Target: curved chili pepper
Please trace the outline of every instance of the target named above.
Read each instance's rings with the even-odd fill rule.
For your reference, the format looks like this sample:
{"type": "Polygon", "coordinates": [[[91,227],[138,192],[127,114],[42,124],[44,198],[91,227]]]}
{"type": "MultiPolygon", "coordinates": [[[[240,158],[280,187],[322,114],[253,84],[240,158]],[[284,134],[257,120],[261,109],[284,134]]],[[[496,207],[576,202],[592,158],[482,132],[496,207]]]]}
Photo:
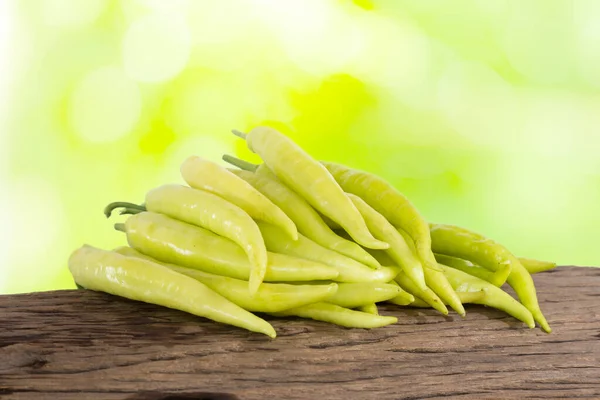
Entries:
{"type": "Polygon", "coordinates": [[[479,234],[457,226],[441,224],[430,224],[432,243],[432,248],[434,252],[468,260],[493,272],[494,276],[492,282],[496,286],[500,287],[506,282],[514,265],[520,262],[510,252],[498,243],[479,234]]]}
{"type": "Polygon", "coordinates": [[[528,258],[522,257],[517,258],[525,268],[530,274],[534,274],[550,270],[556,268],[557,264],[553,262],[544,261],[528,258]]]}
{"type": "Polygon", "coordinates": [[[127,256],[145,259],[164,266],[174,271],[198,280],[225,298],[248,311],[261,312],[275,312],[327,300],[335,294],[338,288],[336,283],[313,285],[315,284],[299,284],[263,283],[254,295],[250,295],[247,290],[247,282],[233,278],[208,273],[198,270],[161,262],[145,255],[132,248],[124,246],[112,251],[127,256]]]}
{"type": "Polygon", "coordinates": [[[325,302],[348,308],[356,308],[365,305],[389,300],[398,296],[401,291],[399,287],[391,284],[383,283],[339,283],[337,292],[327,299],[325,302]]]}
{"type": "MultiPolygon", "coordinates": [[[[249,289],[251,294],[255,293],[262,282],[267,268],[267,251],[260,231],[254,220],[244,210],[232,203],[212,193],[180,185],[168,184],[151,190],[146,194],[145,209],[149,211],[166,215],[178,220],[201,227],[231,240],[240,246],[247,255],[252,266],[249,282],[249,289]]],[[[126,203],[116,202],[108,205],[104,211],[108,217],[114,208],[124,206],[137,206],[126,203]]]]}
{"type": "Polygon", "coordinates": [[[434,251],[467,259],[485,268],[492,270],[508,265],[511,271],[506,281],[515,291],[524,306],[528,309],[544,331],[550,333],[551,329],[539,306],[535,286],[530,274],[521,264],[518,259],[503,246],[496,242],[481,235],[460,227],[450,225],[434,224],[431,230],[432,240],[434,251]]]}
{"type": "Polygon", "coordinates": [[[374,238],[368,229],[361,215],[325,167],[313,158],[289,138],[271,127],[261,126],[251,130],[247,135],[235,130],[236,135],[245,139],[248,147],[251,151],[259,155],[264,162],[282,182],[299,194],[321,213],[327,216],[344,228],[356,242],[365,247],[375,249],[387,249],[390,245],[374,238]]]}
{"type": "MultiPolygon", "coordinates": [[[[269,169],[263,163],[255,174],[245,170],[229,170],[250,184],[284,211],[295,223],[300,233],[322,246],[351,258],[373,268],[380,268],[379,263],[367,252],[355,243],[338,236],[328,227],[318,213],[303,198],[277,179],[269,169]]],[[[224,160],[237,166],[250,169],[256,169],[254,165],[224,154],[224,160]]]]}
{"type": "Polygon", "coordinates": [[[415,284],[419,289],[424,290],[427,288],[422,265],[406,242],[404,237],[380,214],[359,197],[351,193],[347,193],[348,196],[359,211],[363,217],[369,229],[377,239],[387,242],[391,247],[385,251],[394,262],[394,264],[400,266],[404,272],[415,284]]]}
{"type": "Polygon", "coordinates": [[[226,169],[215,163],[196,156],[191,156],[184,161],[180,168],[182,177],[191,187],[207,191],[217,195],[245,210],[252,218],[265,221],[281,227],[293,240],[297,239],[297,229],[293,221],[276,205],[249,184],[236,176],[226,169]]]}
{"type": "Polygon", "coordinates": [[[375,315],[379,315],[379,312],[376,303],[373,303],[359,307],[356,308],[356,311],[358,311],[375,315]]]}
{"type": "Polygon", "coordinates": [[[326,322],[350,328],[363,328],[368,329],[382,327],[388,325],[397,323],[397,317],[375,315],[353,310],[328,303],[321,302],[271,314],[277,316],[296,316],[326,322]]]}
{"type": "Polygon", "coordinates": [[[266,334],[272,338],[276,337],[275,331],[269,323],[236,305],[198,281],[150,261],[134,258],[84,245],[72,253],[68,263],[69,269],[77,284],[91,290],[99,291],[130,299],[159,305],[183,311],[219,322],[243,328],[255,332],[266,334]]]}
{"type": "Polygon", "coordinates": [[[491,283],[497,286],[495,281],[495,277],[494,273],[473,263],[470,261],[459,258],[441,254],[435,253],[434,254],[439,264],[442,264],[454,268],[491,283]]]}
{"type": "Polygon", "coordinates": [[[479,292],[483,290],[485,294],[482,299],[471,302],[485,305],[502,310],[519,320],[523,321],[531,328],[535,327],[534,317],[530,311],[523,305],[517,301],[504,291],[490,283],[459,270],[439,264],[443,268],[443,272],[456,290],[460,292],[479,292]]]}
{"type": "Polygon", "coordinates": [[[310,260],[333,267],[338,271],[339,275],[335,280],[339,282],[378,282],[383,283],[388,282],[393,279],[398,272],[398,268],[392,267],[381,267],[378,269],[372,269],[350,258],[321,246],[301,234],[298,235],[298,240],[293,241],[283,235],[279,228],[263,222],[258,222],[258,225],[268,250],[272,252],[310,260]]]}
{"type": "MultiPolygon", "coordinates": [[[[179,221],[164,215],[148,212],[144,212],[130,216],[124,224],[116,224],[116,228],[125,232],[129,246],[159,261],[196,269],[215,274],[245,280],[249,279],[251,266],[245,254],[241,248],[231,241],[202,228],[179,221]]],[[[292,281],[325,280],[337,278],[338,272],[332,267],[306,260],[274,253],[268,252],[268,261],[264,281],[268,282],[277,281],[292,281]]]]}

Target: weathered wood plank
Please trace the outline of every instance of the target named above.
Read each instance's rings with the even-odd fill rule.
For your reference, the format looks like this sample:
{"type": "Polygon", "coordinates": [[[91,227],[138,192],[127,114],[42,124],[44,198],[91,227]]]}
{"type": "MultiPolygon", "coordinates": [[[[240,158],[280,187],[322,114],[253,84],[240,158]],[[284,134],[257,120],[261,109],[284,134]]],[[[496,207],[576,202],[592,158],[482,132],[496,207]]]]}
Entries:
{"type": "Polygon", "coordinates": [[[462,399],[535,398],[600,398],[600,269],[563,267],[535,276],[542,308],[554,330],[549,336],[538,329],[533,330],[498,311],[478,306],[468,306],[466,320],[454,315],[443,317],[430,310],[419,310],[388,306],[381,307],[381,313],[399,316],[399,324],[374,330],[347,329],[309,320],[269,318],[279,334],[275,340],[172,310],[89,291],[61,291],[0,297],[0,397],[13,399],[48,398],[80,399],[85,398],[121,399],[232,398],[248,399],[269,398],[374,398],[433,399],[445,396],[462,399]]]}

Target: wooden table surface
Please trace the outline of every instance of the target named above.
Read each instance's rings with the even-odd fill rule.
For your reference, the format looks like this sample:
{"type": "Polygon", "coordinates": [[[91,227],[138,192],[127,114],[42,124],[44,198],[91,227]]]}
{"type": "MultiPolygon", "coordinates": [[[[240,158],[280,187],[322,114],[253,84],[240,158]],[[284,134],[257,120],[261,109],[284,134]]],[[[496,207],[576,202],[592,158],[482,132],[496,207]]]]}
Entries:
{"type": "Polygon", "coordinates": [[[338,399],[433,399],[448,396],[461,399],[544,398],[600,398],[600,269],[563,267],[534,276],[542,308],[554,330],[552,334],[529,328],[498,311],[478,306],[468,306],[466,320],[454,315],[443,317],[433,311],[384,306],[381,313],[399,316],[399,324],[374,330],[348,329],[310,320],[269,318],[278,333],[277,339],[226,326],[177,311],[84,290],[0,296],[0,398],[5,399],[191,399],[274,399],[297,398],[338,399]]]}

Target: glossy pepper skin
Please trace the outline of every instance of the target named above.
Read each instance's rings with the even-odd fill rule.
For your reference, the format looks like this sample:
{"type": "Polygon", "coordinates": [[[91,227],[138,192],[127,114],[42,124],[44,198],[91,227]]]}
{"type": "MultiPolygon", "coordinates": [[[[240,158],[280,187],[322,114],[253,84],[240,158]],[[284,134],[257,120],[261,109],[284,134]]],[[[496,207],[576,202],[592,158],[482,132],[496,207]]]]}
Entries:
{"type": "Polygon", "coordinates": [[[443,268],[443,272],[456,290],[459,292],[479,292],[484,291],[485,294],[481,300],[472,300],[473,303],[481,304],[496,308],[505,312],[519,320],[524,322],[531,328],[535,327],[534,318],[529,310],[501,289],[490,283],[459,270],[442,265],[439,265],[443,268]]]}
{"type": "Polygon", "coordinates": [[[77,284],[91,290],[104,292],[118,296],[179,310],[226,324],[265,334],[272,338],[276,336],[275,330],[269,323],[236,305],[198,281],[152,262],[84,245],[72,253],[68,263],[70,272],[77,284]]]}
{"type": "Polygon", "coordinates": [[[375,249],[385,249],[389,247],[386,243],[375,239],[369,231],[361,215],[325,167],[313,158],[289,138],[271,127],[260,126],[251,130],[245,137],[248,149],[259,155],[272,172],[285,184],[299,194],[318,211],[330,218],[346,230],[357,243],[365,247],[375,249]]]}
{"type": "Polygon", "coordinates": [[[275,253],[282,254],[314,261],[335,268],[339,274],[335,280],[339,282],[378,282],[383,283],[388,282],[395,277],[398,272],[398,268],[388,267],[382,267],[378,269],[372,269],[354,260],[319,245],[301,234],[299,234],[298,240],[293,241],[283,235],[280,229],[267,223],[259,222],[258,225],[266,244],[268,250],[275,253]]]}
{"type": "Polygon", "coordinates": [[[347,195],[355,205],[365,220],[369,229],[375,237],[390,244],[390,248],[385,251],[395,264],[401,267],[404,272],[421,290],[425,290],[427,287],[422,266],[420,262],[401,234],[380,214],[359,197],[353,194],[349,193],[347,195]]]}
{"type": "Polygon", "coordinates": [[[459,258],[436,253],[435,252],[435,257],[439,264],[442,264],[449,267],[454,268],[491,283],[497,286],[495,283],[495,277],[494,273],[486,269],[474,264],[470,261],[459,258]]]}
{"type": "Polygon", "coordinates": [[[216,234],[231,240],[241,247],[247,255],[252,266],[249,282],[249,289],[251,294],[255,293],[264,278],[267,267],[267,251],[259,229],[252,217],[239,207],[232,203],[212,193],[176,184],[167,184],[151,190],[145,195],[145,210],[166,215],[178,220],[204,228],[216,234]]]}
{"type": "MultiPolygon", "coordinates": [[[[428,223],[424,219],[413,204],[401,193],[389,183],[376,175],[363,171],[352,169],[343,165],[329,162],[322,162],[345,192],[351,193],[359,197],[388,220],[394,227],[399,228],[407,232],[415,247],[415,252],[421,262],[424,269],[439,270],[431,249],[431,241],[428,223]]],[[[460,314],[464,313],[458,302],[454,308],[460,314]]],[[[456,303],[456,299],[450,303],[456,303]]]]}
{"type": "Polygon", "coordinates": [[[547,271],[556,268],[557,264],[553,262],[544,261],[528,258],[523,257],[519,257],[519,260],[523,266],[530,274],[534,274],[547,271]]]}
{"type": "MultiPolygon", "coordinates": [[[[262,164],[255,173],[243,170],[232,170],[230,171],[250,184],[283,210],[293,221],[301,234],[324,247],[351,258],[372,268],[379,268],[380,266],[374,258],[357,244],[336,235],[326,224],[314,208],[303,198],[277,179],[267,167],[262,164]]],[[[223,157],[230,162],[242,161],[231,157],[223,157]]],[[[255,168],[256,166],[248,163],[244,163],[245,168],[255,168]]]]}
{"type": "Polygon", "coordinates": [[[211,161],[195,156],[191,156],[182,163],[180,170],[183,179],[193,188],[204,190],[219,196],[243,209],[254,219],[261,220],[281,227],[294,241],[297,237],[297,229],[293,221],[277,206],[271,201],[246,182],[233,174],[225,168],[211,161]]]}
{"type": "MultiPolygon", "coordinates": [[[[201,270],[210,273],[248,281],[250,274],[251,266],[243,250],[234,243],[205,229],[176,220],[164,215],[148,212],[143,212],[129,217],[121,228],[126,233],[129,246],[144,254],[163,262],[201,270]]],[[[268,252],[268,262],[264,282],[280,281],[289,281],[325,280],[337,278],[338,273],[334,268],[306,260],[268,252]]]]}
{"type": "Polygon", "coordinates": [[[337,292],[327,299],[326,302],[347,308],[356,308],[370,304],[389,300],[398,296],[402,290],[399,287],[391,284],[383,283],[339,283],[337,292]]]}
{"type": "Polygon", "coordinates": [[[492,282],[494,285],[500,287],[506,282],[513,266],[520,262],[510,252],[498,243],[481,235],[457,226],[440,224],[431,224],[432,249],[436,253],[447,255],[468,260],[495,273],[492,282]]]}
{"type": "Polygon", "coordinates": [[[350,328],[361,328],[368,329],[381,327],[392,324],[397,323],[397,317],[376,315],[368,313],[357,311],[327,303],[316,303],[309,305],[300,307],[272,314],[276,316],[295,316],[322,321],[350,328]]]}
{"type": "Polygon", "coordinates": [[[466,259],[493,271],[497,268],[508,265],[511,271],[508,277],[507,282],[515,291],[522,303],[531,313],[543,330],[550,334],[551,329],[540,309],[534,283],[529,273],[521,264],[518,259],[503,246],[496,242],[481,235],[460,227],[450,225],[436,224],[431,228],[432,242],[434,251],[466,259]]]}
{"type": "Polygon", "coordinates": [[[299,285],[263,283],[254,295],[250,295],[247,290],[247,282],[233,278],[211,274],[195,269],[187,268],[161,262],[145,255],[129,247],[123,246],[113,251],[131,257],[135,257],[148,260],[164,266],[172,270],[197,280],[227,299],[246,310],[254,312],[275,312],[327,300],[337,292],[337,283],[332,283],[319,285],[303,284],[299,285]]]}

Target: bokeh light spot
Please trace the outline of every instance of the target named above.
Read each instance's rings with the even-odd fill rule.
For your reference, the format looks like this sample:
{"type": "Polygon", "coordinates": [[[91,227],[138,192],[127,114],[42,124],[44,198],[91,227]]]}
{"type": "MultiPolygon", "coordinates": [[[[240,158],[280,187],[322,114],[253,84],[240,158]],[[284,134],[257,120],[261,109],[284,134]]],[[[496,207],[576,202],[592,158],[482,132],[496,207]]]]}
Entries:
{"type": "Polygon", "coordinates": [[[43,21],[47,26],[69,28],[79,28],[91,24],[96,21],[103,11],[108,2],[104,0],[41,0],[39,5],[41,9],[43,21]]]}
{"type": "Polygon", "coordinates": [[[375,9],[375,6],[372,0],[352,0],[352,3],[361,8],[365,10],[371,10],[375,9]]]}
{"type": "Polygon", "coordinates": [[[163,12],[142,17],[130,25],[124,37],[122,47],[122,53],[124,65],[127,72],[133,79],[143,82],[162,82],[170,79],[183,70],[188,61],[191,47],[190,36],[186,21],[175,13],[163,12]]]}
{"type": "Polygon", "coordinates": [[[145,154],[152,154],[161,155],[176,139],[176,134],[161,120],[152,122],[151,129],[140,138],[139,145],[140,150],[145,154]]]}
{"type": "Polygon", "coordinates": [[[65,228],[64,211],[62,201],[56,187],[42,177],[21,177],[10,185],[9,189],[3,196],[8,203],[3,209],[11,211],[4,214],[3,223],[10,227],[10,234],[8,238],[8,265],[15,266],[11,274],[21,279],[11,279],[10,291],[15,292],[28,291],[42,284],[57,272],[52,269],[48,257],[58,245],[64,243],[65,237],[58,234],[65,228]],[[33,245],[36,251],[31,251],[33,245]]]}
{"type": "Polygon", "coordinates": [[[141,109],[141,97],[137,84],[129,79],[120,69],[113,67],[103,67],[87,74],[79,83],[70,99],[68,117],[71,125],[74,130],[83,140],[91,142],[111,142],[117,140],[128,133],[135,125],[140,115],[141,109]]]}

